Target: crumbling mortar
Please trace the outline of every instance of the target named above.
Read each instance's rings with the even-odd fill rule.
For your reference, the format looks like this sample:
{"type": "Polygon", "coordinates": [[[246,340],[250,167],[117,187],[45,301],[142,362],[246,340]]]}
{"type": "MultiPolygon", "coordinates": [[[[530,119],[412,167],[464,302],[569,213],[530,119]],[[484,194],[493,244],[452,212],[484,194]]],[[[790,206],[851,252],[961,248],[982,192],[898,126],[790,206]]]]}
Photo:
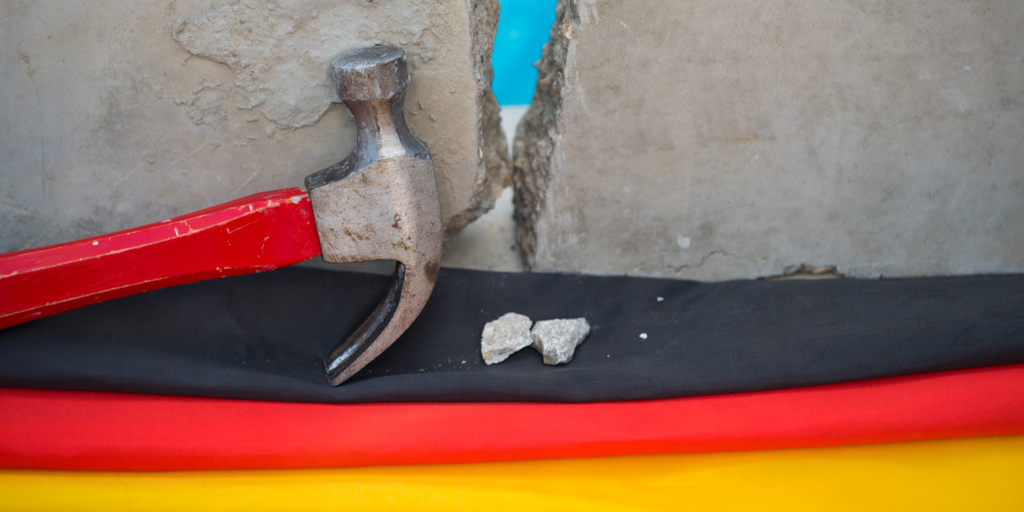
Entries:
{"type": "Polygon", "coordinates": [[[538,80],[531,105],[518,126],[513,148],[514,217],[516,222],[516,235],[522,258],[529,268],[533,265],[537,243],[537,222],[546,205],[546,193],[550,180],[550,167],[558,132],[557,121],[562,108],[562,92],[565,82],[564,69],[572,34],[580,25],[579,12],[572,0],[558,0],[556,7],[556,17],[550,32],[550,41],[543,46],[541,59],[535,63],[538,73],[538,80]]]}
{"type": "Polygon", "coordinates": [[[475,184],[468,208],[448,219],[446,226],[446,239],[450,239],[468,224],[493,208],[496,199],[511,180],[511,167],[506,139],[500,123],[500,109],[491,88],[493,73],[491,57],[500,11],[499,0],[475,0],[471,11],[474,71],[477,83],[477,99],[479,124],[478,139],[480,176],[475,184]]]}

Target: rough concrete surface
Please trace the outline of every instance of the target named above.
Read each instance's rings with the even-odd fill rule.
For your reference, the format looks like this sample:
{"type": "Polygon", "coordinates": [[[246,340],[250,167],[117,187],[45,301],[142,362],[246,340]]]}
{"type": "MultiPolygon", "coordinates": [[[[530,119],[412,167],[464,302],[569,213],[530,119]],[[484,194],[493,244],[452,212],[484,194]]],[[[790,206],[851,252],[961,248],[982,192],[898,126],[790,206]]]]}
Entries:
{"type": "Polygon", "coordinates": [[[445,246],[441,267],[507,272],[523,272],[525,268],[515,237],[516,228],[512,215],[512,201],[513,191],[510,187],[503,191],[495,203],[494,208],[467,226],[445,246]]]}
{"type": "Polygon", "coordinates": [[[952,275],[1024,272],[1024,31],[1024,3],[1013,0],[938,1],[934,0],[826,2],[773,0],[763,2],[560,0],[551,43],[544,48],[535,100],[516,134],[514,174],[519,243],[534,271],[655,276],[715,280],[783,275],[801,268],[834,267],[838,274],[855,277],[952,275]]]}
{"type": "Polygon", "coordinates": [[[583,342],[590,332],[590,326],[584,317],[574,319],[560,319],[540,321],[536,322],[531,332],[532,340],[531,346],[542,354],[544,363],[548,365],[568,364],[572,360],[576,347],[583,342]]]}
{"type": "Polygon", "coordinates": [[[346,50],[379,43],[398,45],[407,51],[412,79],[405,107],[411,131],[429,145],[435,163],[447,232],[451,234],[490,208],[508,179],[507,147],[497,117],[497,105],[489,90],[491,44],[497,20],[497,0],[437,2],[432,0],[344,0],[237,1],[181,0],[163,3],[71,2],[13,0],[0,3],[0,111],[0,251],[26,249],[149,223],[264,190],[301,185],[304,176],[339,161],[350,151],[356,134],[350,113],[333,99],[327,72],[330,59],[346,50]]]}
{"type": "Polygon", "coordinates": [[[531,334],[530,330],[532,323],[529,317],[517,313],[509,312],[495,320],[485,324],[481,337],[481,354],[486,364],[491,365],[499,363],[505,360],[510,356],[521,349],[531,345],[531,334]]]}
{"type": "MultiPolygon", "coordinates": [[[[445,246],[442,267],[448,267],[507,272],[520,272],[525,270],[516,239],[516,226],[513,216],[513,187],[508,187],[501,193],[491,210],[467,226],[445,246]]],[[[501,125],[510,146],[518,124],[527,108],[523,106],[502,106],[500,111],[501,125]]]]}

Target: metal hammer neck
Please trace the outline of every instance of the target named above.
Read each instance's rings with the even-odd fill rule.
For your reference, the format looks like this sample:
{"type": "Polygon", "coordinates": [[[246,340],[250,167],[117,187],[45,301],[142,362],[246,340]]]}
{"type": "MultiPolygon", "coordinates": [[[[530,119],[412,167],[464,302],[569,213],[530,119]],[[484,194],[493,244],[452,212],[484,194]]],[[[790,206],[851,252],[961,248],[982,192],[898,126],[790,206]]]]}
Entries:
{"type": "Polygon", "coordinates": [[[389,99],[365,100],[350,100],[345,102],[355,117],[358,132],[356,146],[353,151],[360,167],[368,165],[379,159],[393,158],[411,154],[421,158],[426,152],[425,147],[409,132],[404,115],[404,93],[389,99]]]}

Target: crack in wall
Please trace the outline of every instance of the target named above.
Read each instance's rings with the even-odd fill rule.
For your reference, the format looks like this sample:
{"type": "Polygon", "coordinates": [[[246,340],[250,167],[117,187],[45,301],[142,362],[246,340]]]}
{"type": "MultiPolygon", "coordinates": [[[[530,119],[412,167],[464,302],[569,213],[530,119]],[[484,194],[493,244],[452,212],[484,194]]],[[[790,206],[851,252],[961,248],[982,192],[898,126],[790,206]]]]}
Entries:
{"type": "Polygon", "coordinates": [[[687,269],[694,269],[702,267],[712,256],[721,256],[739,259],[740,257],[737,255],[724,250],[713,250],[705,254],[696,264],[684,264],[676,266],[671,266],[669,267],[677,274],[687,269]]]}
{"type": "Polygon", "coordinates": [[[505,135],[500,122],[500,108],[491,89],[493,74],[491,55],[500,12],[499,0],[479,0],[473,2],[471,16],[474,75],[477,83],[477,103],[479,123],[478,144],[480,150],[478,154],[481,171],[474,186],[470,202],[474,206],[448,219],[445,233],[446,239],[450,239],[467,225],[491,209],[504,188],[511,182],[511,164],[505,135]]]}
{"type": "Polygon", "coordinates": [[[558,135],[558,119],[562,106],[561,91],[566,83],[565,66],[573,32],[581,23],[577,6],[570,0],[557,0],[555,20],[550,31],[550,41],[543,46],[541,59],[534,64],[538,71],[538,79],[533,100],[527,112],[518,126],[513,148],[514,217],[516,222],[516,237],[526,266],[533,266],[537,246],[537,224],[546,204],[547,189],[550,182],[550,172],[555,145],[558,135]]]}

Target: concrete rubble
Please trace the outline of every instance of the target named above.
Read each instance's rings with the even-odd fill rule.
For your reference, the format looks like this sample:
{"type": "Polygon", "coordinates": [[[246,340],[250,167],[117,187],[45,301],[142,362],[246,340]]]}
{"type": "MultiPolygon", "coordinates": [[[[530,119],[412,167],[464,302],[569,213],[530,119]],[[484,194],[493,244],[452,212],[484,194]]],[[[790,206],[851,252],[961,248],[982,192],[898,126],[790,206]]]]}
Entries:
{"type": "Polygon", "coordinates": [[[581,344],[590,333],[590,326],[585,318],[544,320],[533,324],[529,317],[519,314],[510,312],[484,326],[481,339],[481,352],[487,365],[500,363],[516,352],[528,346],[532,347],[542,354],[544,363],[548,365],[567,364],[572,360],[576,347],[581,344]]]}
{"type": "Polygon", "coordinates": [[[1024,1],[994,0],[980,3],[925,0],[839,2],[772,0],[766,2],[559,0],[550,41],[543,50],[534,100],[518,129],[514,149],[515,210],[519,244],[532,271],[718,280],[780,276],[818,268],[834,269],[832,275],[862,278],[1024,273],[1024,143],[1024,1]]]}
{"type": "Polygon", "coordinates": [[[562,319],[539,321],[535,324],[531,332],[532,340],[531,346],[543,355],[544,364],[551,365],[568,364],[574,356],[575,348],[581,344],[590,332],[590,325],[584,317],[575,319],[562,319]]]}
{"type": "Polygon", "coordinates": [[[446,231],[450,236],[489,209],[509,180],[510,165],[491,86],[490,54],[498,17],[498,0],[412,1],[382,0],[215,1],[205,0],[147,3],[31,1],[5,1],[0,26],[7,37],[0,40],[0,156],[0,253],[46,245],[146,224],[266,190],[300,186],[304,176],[340,161],[353,148],[355,132],[351,113],[334,99],[327,67],[333,56],[356,47],[385,43],[406,49],[412,79],[405,106],[410,130],[429,145],[435,163],[446,231]]]}
{"type": "Polygon", "coordinates": [[[491,365],[500,363],[516,352],[528,346],[532,343],[530,330],[532,323],[529,317],[523,315],[510,312],[493,321],[487,323],[484,327],[481,339],[481,352],[486,364],[491,365]]]}

